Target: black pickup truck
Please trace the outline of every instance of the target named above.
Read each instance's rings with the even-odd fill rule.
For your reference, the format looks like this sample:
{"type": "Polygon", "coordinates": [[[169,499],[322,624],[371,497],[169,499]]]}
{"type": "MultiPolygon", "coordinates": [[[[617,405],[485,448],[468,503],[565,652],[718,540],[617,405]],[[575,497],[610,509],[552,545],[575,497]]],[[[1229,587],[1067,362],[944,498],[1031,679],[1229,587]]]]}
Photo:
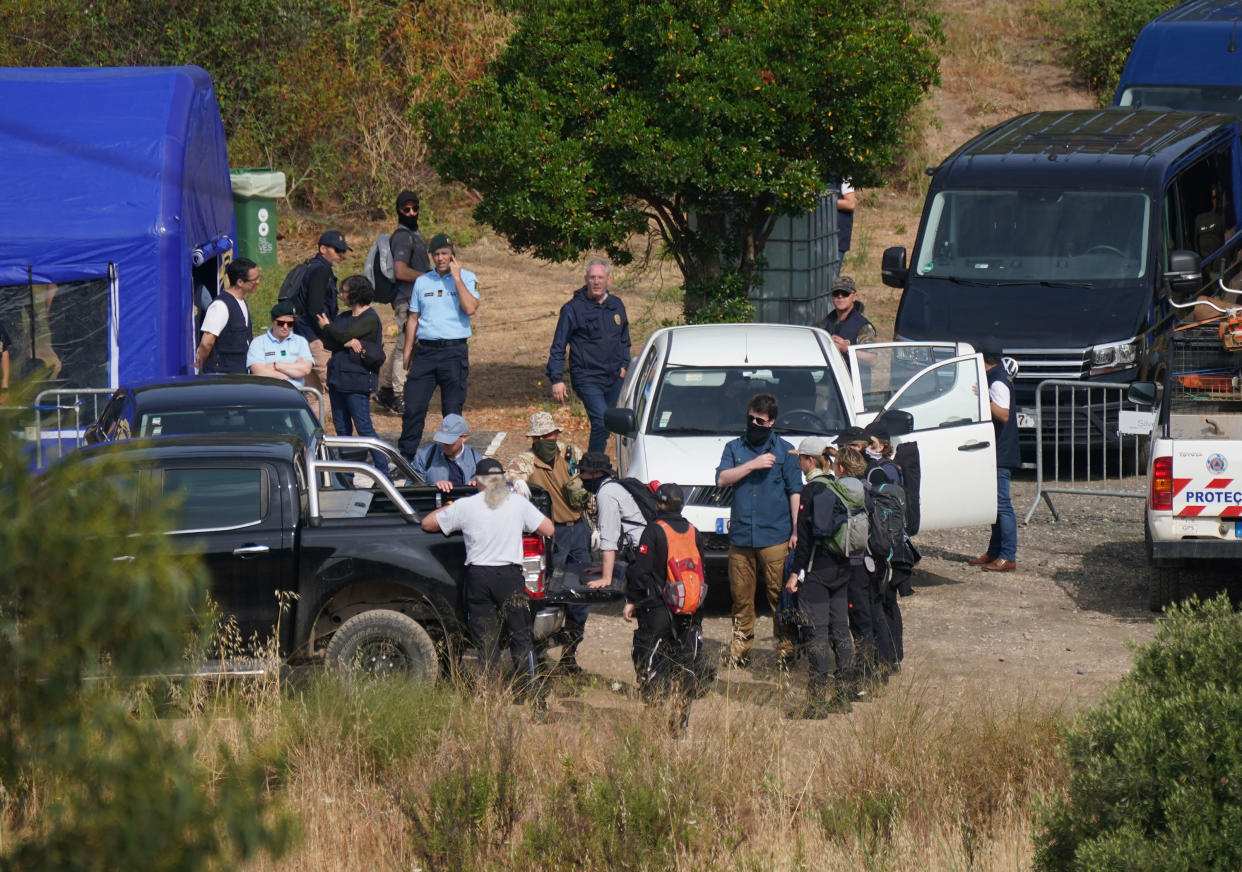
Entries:
{"type": "MultiPolygon", "coordinates": [[[[416,680],[434,680],[443,665],[454,663],[468,644],[458,584],[466,560],[462,535],[423,532],[420,516],[447,501],[474,493],[473,487],[447,494],[422,484],[399,486],[365,463],[332,458],[374,440],[314,435],[308,444],[291,435],[232,434],[138,440],[86,448],[84,454],[124,457],[132,474],[143,478],[146,492],[180,496],[180,509],[167,531],[189,550],[200,551],[211,578],[211,597],[235,621],[243,642],[265,644],[276,634],[280,655],[291,660],[322,659],[327,667],[383,673],[403,670],[416,680]]],[[[551,636],[564,624],[564,605],[546,593],[545,574],[550,544],[537,535],[524,539],[526,585],[534,616],[536,642],[551,636]]],[[[389,448],[390,461],[413,477],[413,471],[389,448]]],[[[532,500],[547,514],[547,495],[536,491],[532,500]]],[[[231,671],[224,660],[212,669],[231,671]]]]}

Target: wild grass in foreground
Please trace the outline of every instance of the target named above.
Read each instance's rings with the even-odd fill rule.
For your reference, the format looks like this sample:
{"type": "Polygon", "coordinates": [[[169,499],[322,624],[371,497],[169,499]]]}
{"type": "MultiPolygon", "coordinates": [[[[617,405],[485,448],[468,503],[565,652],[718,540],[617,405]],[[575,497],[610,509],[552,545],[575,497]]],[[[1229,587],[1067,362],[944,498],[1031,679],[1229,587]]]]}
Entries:
{"type": "Polygon", "coordinates": [[[300,819],[302,843],[282,860],[258,859],[253,869],[595,870],[700,869],[1028,869],[1031,855],[1029,809],[1036,794],[1059,789],[1065,776],[1057,757],[1059,712],[1035,701],[994,707],[984,694],[954,702],[915,682],[895,680],[882,698],[846,716],[822,722],[786,721],[776,707],[758,707],[714,693],[695,704],[689,732],[680,739],[667,735],[665,715],[603,690],[583,689],[578,696],[554,699],[547,724],[499,694],[476,698],[450,684],[418,689],[395,683],[347,685],[322,677],[272,696],[254,693],[202,715],[268,760],[270,782],[300,819]]]}

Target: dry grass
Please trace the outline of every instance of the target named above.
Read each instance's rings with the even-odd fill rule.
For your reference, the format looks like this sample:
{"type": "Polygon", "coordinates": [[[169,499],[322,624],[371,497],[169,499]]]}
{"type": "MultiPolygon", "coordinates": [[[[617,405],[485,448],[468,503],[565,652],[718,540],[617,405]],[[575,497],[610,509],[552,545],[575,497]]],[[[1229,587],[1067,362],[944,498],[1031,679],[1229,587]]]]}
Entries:
{"type": "Polygon", "coordinates": [[[1060,711],[1036,700],[996,708],[984,691],[946,699],[909,680],[895,680],[879,700],[823,722],[786,720],[778,708],[717,691],[695,704],[686,736],[669,736],[664,716],[628,698],[579,687],[580,694],[554,700],[546,724],[501,695],[472,696],[451,685],[420,689],[391,684],[348,687],[320,678],[296,688],[234,696],[210,716],[209,739],[227,738],[240,750],[257,750],[270,760],[273,787],[301,822],[299,847],[281,861],[262,860],[250,867],[257,870],[452,869],[765,869],[1018,870],[1030,868],[1031,798],[1059,787],[1063,774],[1055,756],[1060,711]]]}

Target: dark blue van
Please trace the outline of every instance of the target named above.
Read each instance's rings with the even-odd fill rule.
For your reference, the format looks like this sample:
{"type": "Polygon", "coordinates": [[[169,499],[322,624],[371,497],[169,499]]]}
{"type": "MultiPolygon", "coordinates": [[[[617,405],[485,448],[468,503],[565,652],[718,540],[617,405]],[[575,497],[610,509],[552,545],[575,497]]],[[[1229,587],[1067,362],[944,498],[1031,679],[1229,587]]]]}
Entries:
{"type": "Polygon", "coordinates": [[[1114,100],[1115,105],[1136,108],[1160,108],[1187,111],[1217,112],[1242,115],[1242,56],[1239,27],[1242,22],[1242,0],[1190,0],[1154,18],[1140,32],[1127,59],[1114,100]]]}
{"type": "Polygon", "coordinates": [[[1015,386],[1019,426],[1027,428],[1025,442],[1032,445],[1036,386],[1046,378],[1123,382],[1158,377],[1171,319],[1169,303],[1215,292],[1218,280],[1233,281],[1240,268],[1242,180],[1239,120],[1234,116],[1109,109],[1033,113],[1011,119],[965,143],[934,170],[911,260],[903,247],[889,248],[883,255],[883,281],[903,290],[895,325],[897,340],[946,340],[998,344],[1020,364],[1015,386]]]}

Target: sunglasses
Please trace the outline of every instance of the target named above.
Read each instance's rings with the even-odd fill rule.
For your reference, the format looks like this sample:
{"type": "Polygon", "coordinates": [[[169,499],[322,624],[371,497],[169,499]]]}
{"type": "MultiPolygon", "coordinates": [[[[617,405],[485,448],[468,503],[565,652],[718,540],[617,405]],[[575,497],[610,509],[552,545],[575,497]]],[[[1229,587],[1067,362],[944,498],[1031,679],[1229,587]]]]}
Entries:
{"type": "Polygon", "coordinates": [[[272,322],[277,325],[287,327],[291,327],[295,325],[295,320],[290,320],[280,319],[272,322]]]}
{"type": "Polygon", "coordinates": [[[402,206],[400,210],[401,214],[410,215],[418,214],[418,207],[411,204],[407,204],[402,206]]]}
{"type": "Polygon", "coordinates": [[[749,421],[759,426],[766,427],[772,426],[773,421],[766,418],[754,415],[748,415],[749,421]]]}
{"type": "Polygon", "coordinates": [[[831,296],[835,298],[842,298],[850,296],[854,293],[846,290],[836,290],[831,292],[831,296]]]}

